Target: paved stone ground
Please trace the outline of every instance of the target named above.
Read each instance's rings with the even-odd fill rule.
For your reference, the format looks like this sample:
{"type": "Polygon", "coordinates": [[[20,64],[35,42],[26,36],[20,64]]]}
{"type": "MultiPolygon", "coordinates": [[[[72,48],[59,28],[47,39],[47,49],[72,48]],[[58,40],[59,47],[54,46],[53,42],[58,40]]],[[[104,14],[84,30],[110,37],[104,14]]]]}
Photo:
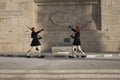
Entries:
{"type": "Polygon", "coordinates": [[[24,56],[27,55],[24,53],[14,54],[10,53],[12,54],[0,54],[0,80],[120,80],[120,58],[119,53],[87,53],[87,57],[83,59],[81,58],[77,58],[71,59],[66,55],[59,55],[53,56],[55,55],[49,53],[45,53],[44,52],[45,58],[38,59],[40,58],[36,58],[37,56],[32,54],[32,58],[28,59],[24,56]]]}

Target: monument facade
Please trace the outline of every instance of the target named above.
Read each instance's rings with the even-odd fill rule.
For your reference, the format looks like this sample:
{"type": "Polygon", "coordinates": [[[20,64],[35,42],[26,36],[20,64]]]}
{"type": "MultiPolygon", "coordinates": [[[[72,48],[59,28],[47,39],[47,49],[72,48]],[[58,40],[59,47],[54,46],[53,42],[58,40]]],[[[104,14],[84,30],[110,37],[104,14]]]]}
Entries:
{"type": "Polygon", "coordinates": [[[69,36],[73,33],[68,29],[68,25],[73,27],[77,25],[83,26],[84,24],[88,23],[81,31],[81,39],[82,47],[85,51],[90,52],[107,52],[105,51],[112,52],[119,52],[120,50],[120,30],[119,26],[120,22],[120,4],[119,6],[120,1],[118,0],[59,0],[9,0],[1,0],[0,3],[0,52],[25,52],[29,49],[31,40],[30,33],[32,32],[26,27],[30,27],[35,26],[37,30],[42,29],[43,27],[44,31],[40,35],[44,38],[41,40],[42,46],[42,52],[52,52],[52,47],[59,46],[71,46],[73,40],[69,36]],[[91,21],[91,23],[87,22],[91,21]]]}

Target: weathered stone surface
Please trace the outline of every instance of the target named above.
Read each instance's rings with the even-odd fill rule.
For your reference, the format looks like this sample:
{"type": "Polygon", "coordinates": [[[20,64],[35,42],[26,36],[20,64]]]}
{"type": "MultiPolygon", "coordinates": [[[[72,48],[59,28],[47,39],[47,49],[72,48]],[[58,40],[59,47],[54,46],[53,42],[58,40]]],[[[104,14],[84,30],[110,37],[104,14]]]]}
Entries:
{"type": "Polygon", "coordinates": [[[114,0],[116,1],[112,0],[101,0],[101,5],[102,13],[101,11],[102,19],[102,31],[106,34],[104,35],[105,39],[102,44],[107,46],[105,47],[107,48],[103,48],[105,49],[109,51],[109,50],[112,51],[120,51],[119,49],[120,45],[119,46],[120,35],[119,37],[120,33],[120,27],[119,29],[120,21],[120,4],[119,6],[120,0],[114,0]]]}
{"type": "Polygon", "coordinates": [[[64,2],[94,2],[99,0],[33,0],[37,3],[48,3],[57,2],[55,3],[64,2]]]}
{"type": "MultiPolygon", "coordinates": [[[[42,40],[43,44],[46,43],[48,47],[50,44],[51,46],[50,48],[49,46],[50,50],[52,46],[62,46],[61,45],[61,43],[65,45],[62,45],[63,46],[65,46],[69,44],[69,45],[71,44],[72,45],[73,40],[71,39],[70,41],[72,42],[68,43],[64,43],[64,38],[70,38],[70,36],[73,32],[67,28],[69,27],[67,26],[72,26],[74,29],[74,26],[78,25],[82,26],[86,24],[86,23],[91,20],[93,21],[92,22],[87,24],[83,30],[85,30],[81,32],[84,32],[83,34],[81,33],[81,37],[85,35],[89,35],[87,33],[91,33],[91,30],[95,30],[95,32],[96,34],[91,35],[96,39],[97,35],[96,37],[97,31],[96,32],[97,28],[97,27],[94,20],[92,20],[92,15],[93,10],[92,5],[79,5],[76,3],[66,4],[68,3],[64,4],[64,3],[63,1],[60,5],[59,3],[53,4],[45,4],[37,3],[37,7],[38,7],[36,12],[38,13],[37,18],[37,19],[39,23],[36,23],[40,26],[46,30],[43,34],[44,35],[42,35],[44,39],[42,40]],[[87,32],[86,34],[85,29],[87,32]]],[[[92,40],[93,39],[89,38],[86,40],[90,39],[92,40]]],[[[84,38],[86,37],[84,37],[83,40],[85,40],[84,38]]],[[[86,36],[89,37],[91,36],[86,36]]]]}
{"type": "Polygon", "coordinates": [[[27,35],[31,32],[29,31],[28,30],[26,26],[33,25],[34,21],[33,23],[33,1],[31,0],[0,0],[0,45],[1,43],[0,50],[1,48],[0,52],[11,52],[24,51],[23,48],[23,46],[24,42],[28,42],[28,38],[30,39],[29,35],[27,35]],[[5,44],[9,43],[8,44],[8,45],[5,44]],[[3,49],[4,48],[6,49],[3,49]]]}
{"type": "Polygon", "coordinates": [[[119,29],[120,21],[120,0],[87,0],[83,1],[79,0],[0,0],[0,52],[25,52],[30,48],[30,44],[31,40],[30,35],[31,31],[26,27],[29,26],[36,26],[37,31],[38,30],[42,28],[44,28],[45,31],[40,34],[43,38],[41,41],[42,45],[42,51],[49,52],[51,52],[51,48],[55,46],[65,46],[72,45],[73,39],[72,40],[71,38],[69,43],[64,42],[65,37],[66,38],[70,38],[70,36],[73,32],[72,31],[68,29],[68,25],[73,27],[77,25],[83,26],[85,24],[89,21],[92,20],[92,22],[86,25],[81,31],[81,36],[82,48],[86,51],[120,51],[120,43],[119,45],[120,39],[120,27],[119,29]],[[92,3],[86,4],[86,2],[95,2],[98,1],[97,3],[92,3]]]}

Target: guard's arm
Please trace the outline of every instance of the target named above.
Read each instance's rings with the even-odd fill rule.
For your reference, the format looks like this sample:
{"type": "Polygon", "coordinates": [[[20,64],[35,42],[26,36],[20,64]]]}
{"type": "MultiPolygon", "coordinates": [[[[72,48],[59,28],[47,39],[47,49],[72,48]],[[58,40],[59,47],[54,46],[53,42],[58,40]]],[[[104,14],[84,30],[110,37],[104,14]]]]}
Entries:
{"type": "Polygon", "coordinates": [[[45,30],[43,29],[40,30],[35,33],[39,33],[45,30]]]}
{"type": "Polygon", "coordinates": [[[73,31],[76,32],[76,30],[70,26],[67,27],[69,28],[73,31]]]}

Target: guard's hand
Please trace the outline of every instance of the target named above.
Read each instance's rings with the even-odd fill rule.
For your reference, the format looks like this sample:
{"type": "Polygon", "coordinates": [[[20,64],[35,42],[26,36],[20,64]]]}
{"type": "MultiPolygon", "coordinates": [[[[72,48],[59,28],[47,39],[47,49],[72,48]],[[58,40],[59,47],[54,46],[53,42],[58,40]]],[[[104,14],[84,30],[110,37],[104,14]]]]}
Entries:
{"type": "Polygon", "coordinates": [[[41,31],[44,31],[44,29],[41,29],[41,31]]]}
{"type": "Polygon", "coordinates": [[[71,28],[71,26],[68,26],[68,28],[71,28]]]}
{"type": "Polygon", "coordinates": [[[40,39],[42,39],[42,37],[37,38],[40,39]]]}
{"type": "Polygon", "coordinates": [[[72,35],[69,36],[74,39],[75,37],[72,35]]]}

